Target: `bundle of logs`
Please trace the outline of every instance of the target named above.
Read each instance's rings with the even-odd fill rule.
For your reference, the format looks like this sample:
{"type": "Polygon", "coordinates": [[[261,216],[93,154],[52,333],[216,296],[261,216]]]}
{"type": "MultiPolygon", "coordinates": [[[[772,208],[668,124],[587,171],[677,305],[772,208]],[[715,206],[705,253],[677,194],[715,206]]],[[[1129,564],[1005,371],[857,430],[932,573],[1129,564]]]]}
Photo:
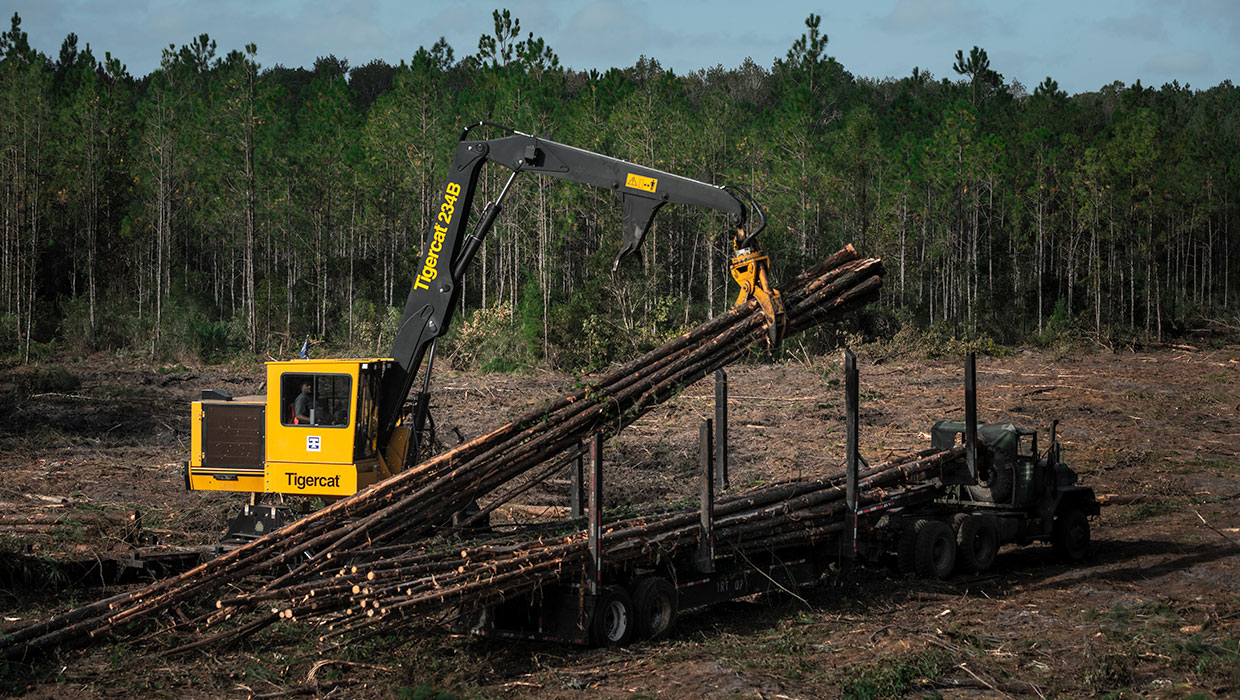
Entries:
{"type": "MultiPolygon", "coordinates": [[[[319,578],[217,599],[215,613],[193,623],[205,628],[249,614],[249,622],[176,648],[173,652],[247,635],[279,619],[315,619],[326,624],[320,642],[342,637],[352,641],[435,616],[458,616],[520,596],[550,584],[584,580],[589,552],[586,531],[522,542],[495,540],[464,548],[437,547],[391,549],[363,562],[348,564],[319,578]]],[[[846,478],[842,474],[831,478],[790,481],[743,493],[717,502],[713,510],[716,557],[739,556],[832,540],[846,527],[846,478]]],[[[601,536],[601,557],[607,569],[653,568],[699,546],[701,534],[698,511],[683,511],[608,522],[601,536]]],[[[859,473],[858,505],[898,496],[906,488],[943,473],[943,468],[964,454],[965,447],[958,445],[948,450],[931,449],[890,460],[859,473]]]]}
{"type": "MultiPolygon", "coordinates": [[[[265,596],[336,575],[341,558],[360,563],[410,549],[409,542],[427,535],[473,501],[563,455],[591,435],[611,436],[681,390],[741,357],[766,340],[767,320],[752,300],[605,374],[582,390],[560,398],[486,434],[181,575],[75,609],[43,623],[8,631],[0,644],[6,658],[18,658],[61,645],[88,641],[176,609],[180,617],[200,623],[227,617],[226,607],[195,616],[192,611],[225,585],[254,586],[254,595],[265,596]]],[[[878,259],[862,259],[850,245],[781,286],[788,337],[828,320],[838,319],[878,297],[883,267],[878,259]]],[[[644,546],[637,532],[628,544],[612,539],[620,549],[644,546]]],[[[763,537],[805,536],[772,531],[763,537]]],[[[540,566],[554,570],[553,558],[542,562],[540,566]]]]}

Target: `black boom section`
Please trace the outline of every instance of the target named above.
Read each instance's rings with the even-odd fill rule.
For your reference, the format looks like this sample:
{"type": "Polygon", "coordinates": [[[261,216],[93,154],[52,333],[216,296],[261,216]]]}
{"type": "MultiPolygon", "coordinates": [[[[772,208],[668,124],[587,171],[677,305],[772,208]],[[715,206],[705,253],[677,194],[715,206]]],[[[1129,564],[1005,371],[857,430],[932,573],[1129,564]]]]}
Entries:
{"type": "Polygon", "coordinates": [[[518,134],[491,140],[463,140],[458,143],[448,176],[435,207],[436,218],[425,239],[415,278],[390,352],[395,364],[384,376],[379,409],[379,446],[385,447],[401,413],[401,409],[431,343],[445,333],[459,300],[460,282],[475,252],[499,213],[507,186],[480,216],[472,235],[464,236],[481,168],[489,160],[514,171],[534,173],[612,190],[622,200],[623,244],[614,264],[639,248],[659,208],[668,202],[705,207],[728,214],[734,227],[742,231],[746,221],[746,204],[724,188],[529,135],[518,134]]]}
{"type": "Polygon", "coordinates": [[[622,200],[623,229],[622,246],[615,262],[638,249],[658,209],[667,202],[685,204],[718,210],[730,215],[732,226],[742,227],[746,219],[746,207],[734,196],[723,188],[556,142],[525,135],[516,135],[487,142],[491,159],[517,171],[534,173],[613,190],[622,200]]]}
{"type": "MultiPolygon", "coordinates": [[[[451,320],[460,289],[453,263],[461,244],[481,168],[487,160],[485,145],[474,142],[460,142],[456,150],[447,181],[440,189],[435,219],[424,240],[416,277],[410,290],[402,317],[393,341],[391,356],[395,362],[383,376],[379,409],[379,446],[384,448],[400,416],[401,409],[431,342],[443,334],[451,320]]],[[[485,236],[485,230],[474,235],[485,236]]]]}

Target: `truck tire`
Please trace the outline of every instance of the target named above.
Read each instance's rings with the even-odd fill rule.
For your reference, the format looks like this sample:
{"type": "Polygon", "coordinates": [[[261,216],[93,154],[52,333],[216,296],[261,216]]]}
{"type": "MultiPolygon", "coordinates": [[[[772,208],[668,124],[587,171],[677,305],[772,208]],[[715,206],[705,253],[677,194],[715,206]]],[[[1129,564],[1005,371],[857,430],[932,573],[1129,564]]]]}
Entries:
{"type": "Polygon", "coordinates": [[[970,573],[981,573],[988,570],[993,564],[1000,544],[998,528],[991,515],[968,515],[961,519],[957,535],[957,566],[962,571],[970,573]]]}
{"type": "Polygon", "coordinates": [[[937,520],[918,520],[915,524],[914,530],[916,541],[916,547],[914,555],[914,568],[917,575],[924,578],[946,579],[952,574],[956,559],[956,537],[950,526],[937,520]]]}
{"type": "Polygon", "coordinates": [[[633,599],[621,588],[610,588],[603,591],[598,597],[591,622],[591,641],[595,646],[610,647],[624,646],[632,641],[635,630],[635,617],[633,599]]]}
{"type": "Polygon", "coordinates": [[[1052,541],[1053,549],[1057,556],[1074,563],[1083,561],[1088,557],[1090,549],[1090,527],[1088,519],[1080,510],[1072,509],[1061,514],[1055,518],[1052,541]]]}
{"type": "Polygon", "coordinates": [[[637,636],[642,639],[658,639],[666,635],[674,626],[678,617],[678,594],[674,585],[666,579],[658,576],[649,576],[639,580],[635,588],[633,597],[637,627],[637,636]]]}
{"type": "Polygon", "coordinates": [[[972,498],[977,501],[993,503],[1009,503],[1012,498],[1014,483],[1014,471],[1011,464],[1003,463],[996,463],[991,467],[988,480],[985,485],[972,485],[967,488],[972,498]]]}

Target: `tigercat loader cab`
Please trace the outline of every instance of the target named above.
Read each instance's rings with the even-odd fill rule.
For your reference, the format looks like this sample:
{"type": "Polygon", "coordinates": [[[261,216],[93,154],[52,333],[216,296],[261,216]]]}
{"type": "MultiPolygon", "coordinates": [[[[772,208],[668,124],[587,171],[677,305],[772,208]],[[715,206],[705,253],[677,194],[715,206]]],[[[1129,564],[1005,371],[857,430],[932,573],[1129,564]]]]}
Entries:
{"type": "Polygon", "coordinates": [[[326,496],[349,496],[391,472],[379,461],[377,398],[382,374],[392,361],[385,359],[317,359],[267,362],[267,396],[233,398],[209,391],[202,400],[193,402],[191,414],[191,453],[187,471],[189,489],[326,496]]]}

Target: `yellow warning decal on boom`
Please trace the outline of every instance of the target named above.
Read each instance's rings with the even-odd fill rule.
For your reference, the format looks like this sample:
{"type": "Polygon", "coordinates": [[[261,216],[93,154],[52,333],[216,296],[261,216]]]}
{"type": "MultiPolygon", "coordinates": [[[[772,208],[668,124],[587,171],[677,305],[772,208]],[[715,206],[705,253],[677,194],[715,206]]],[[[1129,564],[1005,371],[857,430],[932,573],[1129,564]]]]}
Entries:
{"type": "Polygon", "coordinates": [[[638,175],[633,173],[628,173],[626,180],[626,186],[634,189],[638,189],[652,193],[656,192],[657,183],[657,179],[638,175]]]}

